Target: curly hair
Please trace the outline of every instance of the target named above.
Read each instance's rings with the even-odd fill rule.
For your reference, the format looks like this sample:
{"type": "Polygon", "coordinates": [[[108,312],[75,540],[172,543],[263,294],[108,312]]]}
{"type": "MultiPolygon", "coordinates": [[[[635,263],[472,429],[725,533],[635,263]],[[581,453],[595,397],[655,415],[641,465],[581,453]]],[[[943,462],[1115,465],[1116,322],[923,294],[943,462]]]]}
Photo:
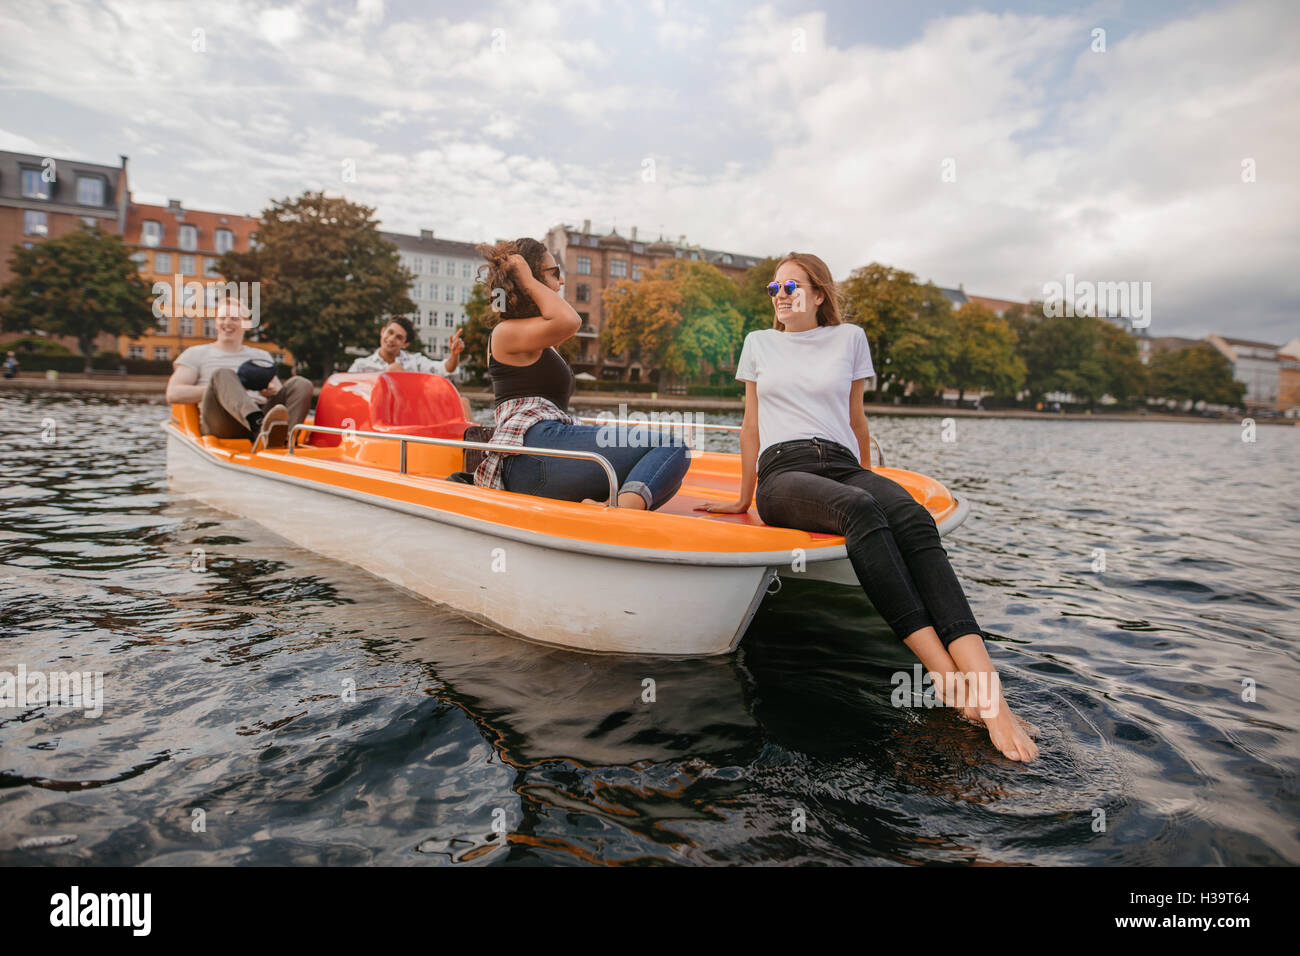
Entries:
{"type": "Polygon", "coordinates": [[[482,244],[476,247],[487,263],[478,269],[478,278],[486,284],[491,308],[499,320],[536,317],[542,313],[531,297],[515,280],[508,269],[508,260],[511,255],[518,254],[522,256],[536,279],[542,282],[542,263],[548,251],[542,243],[534,239],[526,237],[511,241],[504,241],[494,245],[482,244]],[[500,294],[498,289],[504,293],[504,303],[500,294]],[[498,311],[498,304],[505,306],[498,311]]]}

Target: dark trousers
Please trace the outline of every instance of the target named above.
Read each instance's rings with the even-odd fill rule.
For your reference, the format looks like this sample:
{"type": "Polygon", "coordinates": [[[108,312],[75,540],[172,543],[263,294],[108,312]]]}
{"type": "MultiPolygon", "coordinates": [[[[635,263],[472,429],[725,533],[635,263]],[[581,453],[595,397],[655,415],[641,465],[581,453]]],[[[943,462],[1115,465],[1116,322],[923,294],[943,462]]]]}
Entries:
{"type": "Polygon", "coordinates": [[[850,450],[825,438],[781,442],[766,449],[758,460],[757,511],[765,524],[845,536],[849,560],[869,600],[901,640],[923,627],[933,626],[945,648],[960,636],[981,632],[940,541],[935,522],[927,510],[896,482],[863,468],[850,450]]]}
{"type": "Polygon", "coordinates": [[[214,372],[199,404],[200,410],[201,433],[223,439],[252,438],[247,421],[247,415],[259,410],[264,412],[279,404],[285,404],[289,417],[289,428],[303,423],[309,411],[313,394],[312,382],[300,376],[294,376],[282,385],[282,389],[260,406],[247,393],[234,370],[223,368],[214,372]]]}

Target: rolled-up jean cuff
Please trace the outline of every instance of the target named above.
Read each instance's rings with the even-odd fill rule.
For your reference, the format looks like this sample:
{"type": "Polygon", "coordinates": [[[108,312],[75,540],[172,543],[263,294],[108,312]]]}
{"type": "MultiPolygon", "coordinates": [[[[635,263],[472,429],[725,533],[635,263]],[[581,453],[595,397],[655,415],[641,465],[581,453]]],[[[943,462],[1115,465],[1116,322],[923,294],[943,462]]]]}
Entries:
{"type": "Polygon", "coordinates": [[[933,625],[928,612],[924,609],[919,609],[914,611],[908,612],[901,617],[889,622],[890,626],[901,641],[903,641],[912,634],[919,630],[933,625]]]}
{"type": "Polygon", "coordinates": [[[966,619],[953,622],[945,626],[942,630],[936,632],[946,650],[956,639],[969,634],[978,634],[983,640],[984,634],[975,621],[970,619],[966,619]]]}
{"type": "Polygon", "coordinates": [[[617,494],[630,493],[637,493],[642,497],[646,504],[646,510],[651,510],[653,505],[653,501],[650,489],[645,483],[638,481],[629,481],[624,483],[617,494]]]}

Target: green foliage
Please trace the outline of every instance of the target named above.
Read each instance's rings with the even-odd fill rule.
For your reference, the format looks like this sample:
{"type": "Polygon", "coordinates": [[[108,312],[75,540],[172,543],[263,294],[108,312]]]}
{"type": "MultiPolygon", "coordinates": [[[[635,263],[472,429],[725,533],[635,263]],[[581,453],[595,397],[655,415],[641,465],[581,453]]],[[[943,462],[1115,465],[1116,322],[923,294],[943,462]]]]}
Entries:
{"type": "Polygon", "coordinates": [[[1148,367],[1148,395],[1153,398],[1186,400],[1239,407],[1244,403],[1246,385],[1233,378],[1230,361],[1209,343],[1200,343],[1182,349],[1158,352],[1151,357],[1148,367]]]}
{"type": "Polygon", "coordinates": [[[1146,372],[1138,359],[1136,340],[1116,326],[1097,318],[1060,316],[1036,319],[1029,325],[1023,350],[1023,357],[1027,368],[1026,385],[1035,399],[1054,391],[1069,392],[1086,404],[1093,404],[1106,393],[1123,402],[1143,394],[1146,372]]]}
{"type": "Polygon", "coordinates": [[[745,320],[736,307],[738,291],[734,281],[711,264],[697,261],[668,259],[644,274],[642,280],[620,280],[604,289],[605,320],[600,333],[601,348],[607,353],[638,350],[641,357],[660,372],[662,385],[677,377],[698,375],[705,364],[716,367],[730,362],[745,320]]]}
{"type": "Polygon", "coordinates": [[[0,289],[3,310],[0,314],[0,327],[7,331],[41,330],[52,335],[67,336],[77,339],[85,371],[90,369],[94,339],[100,334],[138,336],[153,326],[151,287],[141,279],[130,257],[131,251],[117,235],[96,229],[84,228],[57,238],[33,244],[31,248],[16,246],[9,265],[14,277],[0,289]]]}
{"type": "Polygon", "coordinates": [[[406,315],[416,308],[405,292],[414,276],[401,266],[397,248],[380,236],[373,208],[307,191],[299,198],[277,200],[263,212],[256,247],[247,252],[224,254],[217,268],[231,282],[261,282],[260,301],[263,332],[313,369],[326,375],[336,368],[347,347],[374,342],[385,315],[406,315]]]}
{"type": "Polygon", "coordinates": [[[969,301],[955,312],[957,353],[951,365],[949,384],[959,389],[959,401],[967,390],[988,390],[1000,395],[1013,395],[1023,384],[1026,372],[1024,361],[1016,354],[1017,336],[1010,324],[987,308],[973,301],[969,301]]]}

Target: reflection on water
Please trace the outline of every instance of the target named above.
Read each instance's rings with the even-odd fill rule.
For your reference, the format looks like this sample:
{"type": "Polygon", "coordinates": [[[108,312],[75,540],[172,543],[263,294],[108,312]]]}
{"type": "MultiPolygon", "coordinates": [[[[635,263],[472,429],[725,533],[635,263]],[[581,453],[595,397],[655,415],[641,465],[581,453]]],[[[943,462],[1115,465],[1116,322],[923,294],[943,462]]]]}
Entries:
{"type": "Polygon", "coordinates": [[[1022,768],[995,755],[982,731],[944,710],[892,708],[890,675],[914,662],[857,590],[793,580],[765,603],[735,656],[685,661],[581,655],[509,639],[355,570],[287,545],[254,524],[167,494],[159,405],[81,397],[1,397],[0,667],[104,673],[104,716],[41,706],[0,710],[0,863],[967,863],[1190,864],[1298,863],[1296,773],[1300,517],[1280,504],[1294,498],[1300,430],[1261,427],[1255,445],[1242,444],[1236,426],[960,419],[956,442],[941,442],[939,419],[871,419],[894,464],[933,474],[976,502],[971,520],[947,542],[1017,710],[1042,729],[1040,761],[1022,768]],[[42,420],[55,419],[57,443],[42,443],[42,420]],[[1255,700],[1243,702],[1243,680],[1257,685],[1255,700]]]}

